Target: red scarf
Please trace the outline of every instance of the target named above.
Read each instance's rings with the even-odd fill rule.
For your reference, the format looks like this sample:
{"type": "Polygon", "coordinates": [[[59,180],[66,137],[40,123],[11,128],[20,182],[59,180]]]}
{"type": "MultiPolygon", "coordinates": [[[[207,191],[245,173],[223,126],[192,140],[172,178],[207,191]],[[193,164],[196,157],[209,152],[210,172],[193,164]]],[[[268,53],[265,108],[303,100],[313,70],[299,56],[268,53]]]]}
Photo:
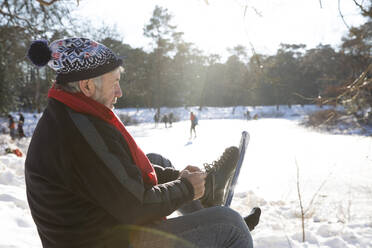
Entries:
{"type": "Polygon", "coordinates": [[[147,157],[137,144],[133,138],[126,129],[124,125],[119,118],[115,115],[113,111],[108,108],[104,105],[86,96],[82,93],[71,93],[58,89],[54,86],[49,90],[48,95],[49,98],[53,98],[63,103],[72,109],[77,112],[95,116],[112,125],[120,132],[126,141],[128,145],[133,159],[136,166],[140,169],[144,183],[152,185],[157,185],[157,177],[154,169],[147,157]]]}

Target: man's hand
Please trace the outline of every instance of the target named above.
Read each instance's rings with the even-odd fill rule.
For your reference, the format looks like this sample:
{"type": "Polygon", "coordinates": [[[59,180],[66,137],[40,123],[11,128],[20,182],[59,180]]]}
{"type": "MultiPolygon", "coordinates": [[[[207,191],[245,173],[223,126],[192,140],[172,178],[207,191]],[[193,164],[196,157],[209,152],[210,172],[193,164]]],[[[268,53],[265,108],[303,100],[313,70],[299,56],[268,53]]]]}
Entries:
{"type": "Polygon", "coordinates": [[[180,177],[183,178],[187,179],[192,185],[194,189],[194,199],[192,200],[196,200],[200,198],[204,195],[205,187],[205,183],[206,173],[202,172],[199,168],[199,171],[190,172],[189,170],[185,169],[180,172],[180,177]]]}
{"type": "Polygon", "coordinates": [[[190,172],[202,172],[202,171],[199,167],[190,165],[189,165],[183,170],[188,170],[190,172]]]}

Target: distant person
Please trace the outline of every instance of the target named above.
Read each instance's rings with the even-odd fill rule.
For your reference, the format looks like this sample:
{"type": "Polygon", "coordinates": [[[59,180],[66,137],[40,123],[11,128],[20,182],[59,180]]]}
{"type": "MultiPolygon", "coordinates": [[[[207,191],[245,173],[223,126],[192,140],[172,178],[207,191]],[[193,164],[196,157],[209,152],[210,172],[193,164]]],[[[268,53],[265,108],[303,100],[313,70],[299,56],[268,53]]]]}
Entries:
{"type": "Polygon", "coordinates": [[[23,127],[25,120],[25,119],[22,113],[19,113],[19,118],[17,130],[18,130],[18,134],[19,138],[25,137],[25,136],[24,132],[23,127]]]}
{"type": "Polygon", "coordinates": [[[246,119],[249,120],[251,118],[250,113],[250,112],[248,109],[245,114],[244,114],[246,119]]]}
{"type": "Polygon", "coordinates": [[[159,115],[157,112],[154,116],[154,120],[155,126],[156,128],[159,121],[159,115]]]}
{"type": "Polygon", "coordinates": [[[170,127],[172,127],[172,125],[174,118],[173,112],[171,112],[168,117],[168,122],[169,120],[170,127]]]}
{"type": "Polygon", "coordinates": [[[111,50],[102,44],[86,38],[74,37],[55,41],[50,43],[44,40],[34,41],[28,51],[28,57],[37,66],[49,65],[56,73],[56,80],[48,92],[48,103],[34,131],[25,162],[25,179],[28,204],[44,248],[66,247],[93,248],[134,248],[160,247],[164,248],[209,247],[253,248],[253,242],[250,232],[252,221],[259,218],[244,218],[233,209],[221,206],[221,196],[230,176],[233,174],[239,154],[239,149],[233,146],[226,149],[220,158],[203,172],[199,167],[188,165],[181,171],[152,164],[139,145],[113,111],[115,103],[122,95],[120,82],[122,60],[111,50]],[[167,219],[173,212],[190,203],[199,200],[204,204],[202,209],[180,216],[167,219]]]}
{"type": "Polygon", "coordinates": [[[167,128],[168,118],[169,117],[165,114],[162,118],[162,120],[160,121],[164,122],[165,126],[165,128],[167,128]]]}
{"type": "Polygon", "coordinates": [[[8,114],[8,127],[10,132],[10,136],[13,141],[15,138],[15,122],[13,116],[10,114],[8,114]]]}
{"type": "Polygon", "coordinates": [[[197,118],[192,111],[191,113],[190,111],[190,119],[191,123],[190,132],[190,140],[192,137],[192,132],[194,132],[194,138],[196,138],[196,130],[195,128],[198,123],[198,119],[197,118]]]}

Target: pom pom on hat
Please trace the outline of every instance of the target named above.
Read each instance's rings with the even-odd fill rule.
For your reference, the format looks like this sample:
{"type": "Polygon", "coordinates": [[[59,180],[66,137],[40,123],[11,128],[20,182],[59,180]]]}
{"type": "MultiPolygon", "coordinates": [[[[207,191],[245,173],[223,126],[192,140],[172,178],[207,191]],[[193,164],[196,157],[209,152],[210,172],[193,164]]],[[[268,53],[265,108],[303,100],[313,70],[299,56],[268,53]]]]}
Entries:
{"type": "Polygon", "coordinates": [[[48,46],[48,42],[45,40],[36,40],[31,43],[27,53],[27,57],[31,60],[31,62],[37,66],[45,66],[51,59],[52,52],[48,46]]]}

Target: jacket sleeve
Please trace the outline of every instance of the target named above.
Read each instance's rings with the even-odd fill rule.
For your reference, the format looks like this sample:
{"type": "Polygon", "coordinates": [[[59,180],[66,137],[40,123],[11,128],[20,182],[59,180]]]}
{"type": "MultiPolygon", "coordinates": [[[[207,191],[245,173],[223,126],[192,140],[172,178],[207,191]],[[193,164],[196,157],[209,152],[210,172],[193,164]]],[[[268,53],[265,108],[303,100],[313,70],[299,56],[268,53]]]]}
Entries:
{"type": "Polygon", "coordinates": [[[175,180],[179,177],[179,171],[173,168],[168,168],[170,167],[163,168],[163,167],[159,165],[153,164],[158,180],[158,183],[164,183],[169,182],[175,180]]]}
{"type": "MultiPolygon", "coordinates": [[[[122,223],[131,224],[141,224],[150,222],[161,218],[170,214],[184,204],[188,202],[192,201],[194,194],[192,186],[186,179],[178,179],[153,186],[144,185],[141,174],[137,166],[133,163],[130,155],[126,149],[121,136],[114,128],[108,125],[100,125],[97,130],[82,136],[87,140],[86,146],[73,147],[72,151],[81,151],[74,156],[76,163],[73,167],[76,175],[76,185],[75,189],[79,194],[103,209],[122,223]],[[103,132],[104,135],[96,135],[103,132]]],[[[85,122],[84,129],[89,129],[85,122]]]]}

